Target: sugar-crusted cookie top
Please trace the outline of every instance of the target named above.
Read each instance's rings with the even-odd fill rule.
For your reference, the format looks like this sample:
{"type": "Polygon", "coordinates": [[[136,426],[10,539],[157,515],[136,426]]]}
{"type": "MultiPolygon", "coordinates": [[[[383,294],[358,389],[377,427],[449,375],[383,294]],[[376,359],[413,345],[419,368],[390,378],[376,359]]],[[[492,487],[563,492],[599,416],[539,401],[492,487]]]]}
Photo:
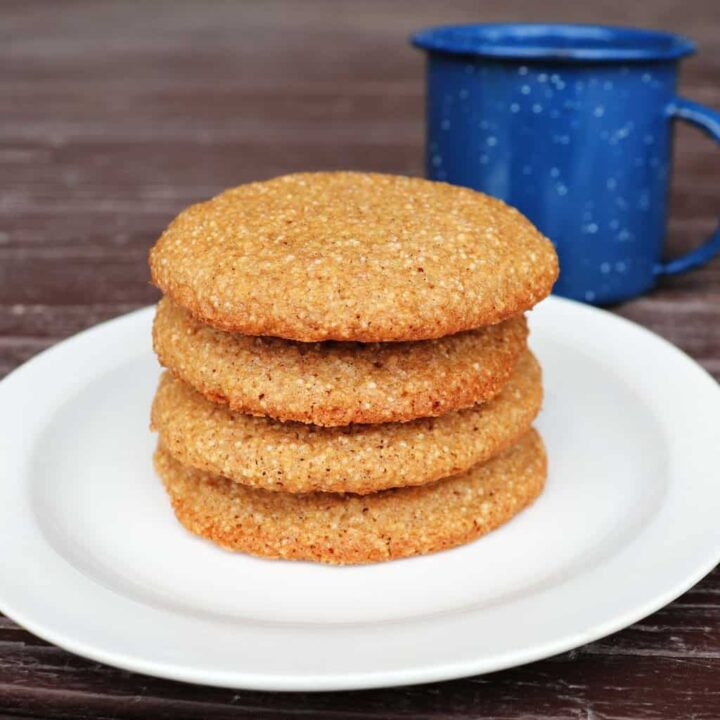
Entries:
{"type": "Polygon", "coordinates": [[[353,340],[364,342],[411,340],[433,338],[497,322],[531,307],[550,292],[557,274],[557,258],[552,245],[522,214],[498,200],[468,189],[418,178],[354,172],[296,174],[239,186],[185,210],[168,227],[149,254],[154,284],[195,315],[216,328],[253,335],[269,335],[302,341],[353,340]]]}

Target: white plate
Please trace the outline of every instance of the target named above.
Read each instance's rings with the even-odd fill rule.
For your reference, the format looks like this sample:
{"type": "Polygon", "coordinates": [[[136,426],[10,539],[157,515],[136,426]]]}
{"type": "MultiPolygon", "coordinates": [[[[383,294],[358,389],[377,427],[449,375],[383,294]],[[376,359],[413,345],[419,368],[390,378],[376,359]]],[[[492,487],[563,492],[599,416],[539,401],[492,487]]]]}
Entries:
{"type": "Polygon", "coordinates": [[[430,556],[365,567],[339,568],[255,559],[229,553],[190,535],[177,523],[150,463],[154,440],[148,429],[148,411],[159,371],[150,348],[151,308],[136,312],[83,333],[36,357],[0,384],[0,609],[32,632],[75,653],[119,667],[163,677],[227,687],[284,690],[350,689],[427,682],[498,670],[565,651],[629,625],[677,597],[709,571],[720,558],[720,391],[714,381],[683,353],[644,329],[597,309],[551,297],[531,314],[532,344],[545,369],[546,401],[539,423],[549,451],[550,473],[546,490],[536,504],[501,529],[465,547],[430,556]]]}

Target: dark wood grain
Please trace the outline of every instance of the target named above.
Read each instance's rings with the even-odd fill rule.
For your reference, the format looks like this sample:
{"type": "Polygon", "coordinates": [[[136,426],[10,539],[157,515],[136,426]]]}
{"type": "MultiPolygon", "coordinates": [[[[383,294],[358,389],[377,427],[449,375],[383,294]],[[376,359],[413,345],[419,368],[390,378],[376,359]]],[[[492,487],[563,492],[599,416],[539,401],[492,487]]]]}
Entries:
{"type": "MultiPolygon", "coordinates": [[[[147,282],[146,253],[159,232],[182,207],[233,184],[300,169],[352,168],[422,174],[422,57],[406,45],[409,31],[425,25],[483,20],[554,20],[640,24],[680,31],[698,40],[699,55],[685,63],[681,89],[687,96],[720,107],[720,4],[712,0],[597,0],[592,3],[529,0],[356,2],[330,0],[253,2],[51,2],[3,2],[0,15],[0,376],[50,344],[90,325],[154,301],[157,295],[147,282]]],[[[720,719],[720,571],[716,571],[682,598],[627,630],[567,654],[515,670],[441,684],[390,690],[327,694],[275,694],[196,687],[132,674],[78,658],[41,641],[0,616],[0,717],[73,718],[465,718],[604,719],[657,718],[720,719]]],[[[614,310],[663,334],[720,378],[720,262],[716,260],[701,270],[664,281],[653,293],[614,310]]],[[[720,156],[705,135],[682,126],[678,133],[667,254],[686,251],[712,230],[717,220],[720,156]]]]}

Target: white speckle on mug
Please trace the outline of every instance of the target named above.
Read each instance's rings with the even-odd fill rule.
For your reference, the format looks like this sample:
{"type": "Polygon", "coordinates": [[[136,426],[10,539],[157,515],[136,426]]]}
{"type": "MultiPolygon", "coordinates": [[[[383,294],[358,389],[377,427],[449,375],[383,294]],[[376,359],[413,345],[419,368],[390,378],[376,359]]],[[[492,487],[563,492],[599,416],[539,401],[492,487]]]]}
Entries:
{"type": "Polygon", "coordinates": [[[626,271],[627,267],[626,263],[622,261],[618,261],[617,263],[616,261],[615,267],[616,271],[622,273],[626,271]]]}
{"type": "Polygon", "coordinates": [[[581,231],[584,234],[597,234],[599,227],[596,223],[589,223],[582,226],[581,231]]]}
{"type": "Polygon", "coordinates": [[[620,223],[618,219],[614,219],[610,221],[609,225],[610,229],[615,230],[616,230],[620,227],[620,223]]]}
{"type": "Polygon", "coordinates": [[[485,165],[489,163],[489,159],[488,155],[483,153],[479,157],[479,161],[481,165],[485,165]]]}
{"type": "Polygon", "coordinates": [[[600,265],[600,269],[603,274],[608,274],[611,270],[611,264],[608,262],[604,262],[600,265]]]}
{"type": "Polygon", "coordinates": [[[497,138],[494,136],[488,136],[486,139],[486,144],[491,147],[493,147],[497,145],[497,138]]]}
{"type": "Polygon", "coordinates": [[[518,70],[518,74],[522,76],[527,75],[528,73],[528,67],[524,66],[520,66],[518,70]]]}
{"type": "Polygon", "coordinates": [[[652,76],[651,73],[643,73],[641,77],[641,81],[644,83],[648,83],[652,80],[652,76]]]}
{"type": "Polygon", "coordinates": [[[596,117],[600,117],[604,116],[605,112],[605,110],[604,106],[600,105],[596,107],[595,107],[593,111],[593,115],[596,117]]]}
{"type": "Polygon", "coordinates": [[[459,96],[461,100],[466,100],[469,96],[469,92],[466,87],[459,90],[459,96]]]}
{"type": "Polygon", "coordinates": [[[445,131],[449,130],[451,126],[450,120],[444,118],[441,122],[441,129],[445,131]]]}
{"type": "Polygon", "coordinates": [[[609,143],[614,145],[628,137],[633,127],[633,123],[628,123],[617,130],[610,138],[609,143]]]}
{"type": "Polygon", "coordinates": [[[551,177],[555,178],[559,177],[560,173],[560,169],[556,167],[552,167],[549,172],[549,173],[551,177]]]}
{"type": "MultiPolygon", "coordinates": [[[[570,140],[569,135],[565,134],[559,134],[553,135],[552,142],[560,144],[569,144],[570,140]]],[[[551,114],[552,117],[552,111],[551,114]]]]}
{"type": "Polygon", "coordinates": [[[537,80],[539,83],[543,83],[547,82],[549,76],[545,73],[539,73],[537,76],[537,80]]]}
{"type": "Polygon", "coordinates": [[[512,103],[511,103],[509,107],[511,112],[514,113],[518,113],[520,109],[520,105],[518,103],[514,102],[512,103]]]}
{"type": "Polygon", "coordinates": [[[442,159],[441,155],[437,154],[436,154],[432,156],[431,161],[433,165],[433,166],[438,167],[443,164],[442,163],[442,159]]]}
{"type": "Polygon", "coordinates": [[[568,189],[566,185],[562,183],[558,183],[556,186],[556,190],[558,194],[558,195],[563,196],[567,195],[568,189]]]}
{"type": "Polygon", "coordinates": [[[541,104],[535,102],[532,106],[532,112],[536,114],[540,114],[541,113],[543,108],[541,104]]]}
{"type": "Polygon", "coordinates": [[[529,85],[525,85],[521,86],[520,91],[520,92],[525,95],[526,95],[530,94],[531,90],[531,89],[529,85]]]}
{"type": "Polygon", "coordinates": [[[594,291],[589,290],[585,292],[584,296],[586,301],[591,302],[595,299],[596,295],[594,291]]]}
{"type": "Polygon", "coordinates": [[[613,89],[613,82],[608,80],[606,80],[603,84],[603,89],[605,90],[609,90],[613,89]]]}
{"type": "Polygon", "coordinates": [[[614,178],[608,178],[606,182],[606,186],[608,190],[612,191],[616,189],[617,185],[617,180],[614,178]]]}
{"type": "Polygon", "coordinates": [[[655,137],[651,134],[646,134],[643,139],[643,142],[647,145],[652,145],[654,142],[655,137]]]}
{"type": "Polygon", "coordinates": [[[617,237],[619,241],[623,242],[627,241],[631,239],[631,234],[627,229],[623,229],[618,233],[617,237]]]}

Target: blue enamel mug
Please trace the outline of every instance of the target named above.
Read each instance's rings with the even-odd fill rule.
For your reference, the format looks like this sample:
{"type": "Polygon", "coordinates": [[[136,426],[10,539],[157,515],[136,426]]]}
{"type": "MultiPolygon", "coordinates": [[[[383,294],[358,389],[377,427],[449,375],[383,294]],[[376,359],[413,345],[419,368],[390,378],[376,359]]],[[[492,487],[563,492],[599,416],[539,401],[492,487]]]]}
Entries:
{"type": "Polygon", "coordinates": [[[653,286],[659,275],[679,273],[700,265],[720,251],[720,229],[701,246],[683,256],[666,262],[661,259],[666,225],[673,120],[682,119],[700,127],[716,139],[720,139],[720,113],[675,95],[679,60],[695,51],[691,41],[670,33],[606,26],[523,24],[482,24],[443,27],[420,31],[411,38],[415,46],[427,51],[427,177],[478,189],[502,199],[528,216],[556,245],[560,261],[560,275],[554,293],[596,304],[612,303],[641,294],[653,286]]]}

